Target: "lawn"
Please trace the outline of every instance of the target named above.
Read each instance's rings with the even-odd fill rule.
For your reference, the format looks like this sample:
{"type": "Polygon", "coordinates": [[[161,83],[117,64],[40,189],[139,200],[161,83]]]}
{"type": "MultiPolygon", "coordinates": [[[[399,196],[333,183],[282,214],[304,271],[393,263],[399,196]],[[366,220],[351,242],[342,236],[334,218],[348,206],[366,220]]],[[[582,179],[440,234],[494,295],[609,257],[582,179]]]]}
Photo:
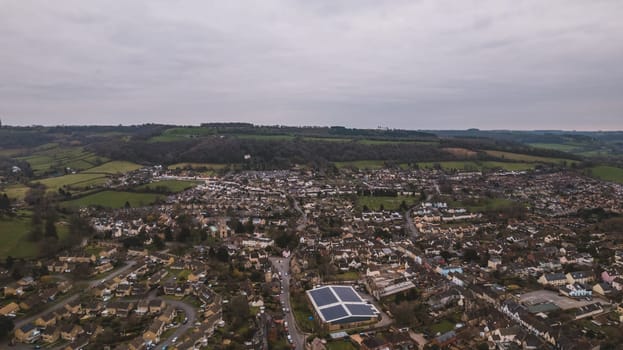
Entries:
{"type": "MultiPolygon", "coordinates": [[[[29,258],[36,257],[39,252],[39,247],[37,242],[32,242],[27,239],[31,228],[31,221],[30,212],[20,212],[17,217],[9,218],[3,217],[0,221],[0,257],[5,258],[10,255],[15,258],[29,258]]],[[[68,228],[64,225],[58,224],[56,225],[59,238],[61,240],[66,238],[68,234],[68,228]]]]}
{"type": "Polygon", "coordinates": [[[334,281],[349,281],[358,280],[360,276],[358,272],[353,271],[349,271],[349,272],[342,273],[334,275],[332,275],[327,279],[334,281]]]}
{"type": "Polygon", "coordinates": [[[118,192],[114,191],[104,191],[65,202],[64,203],[65,206],[74,207],[78,207],[99,206],[111,208],[123,208],[127,200],[130,203],[131,207],[140,207],[153,204],[157,199],[163,197],[163,195],[148,193],[118,192]]]}
{"type": "Polygon", "coordinates": [[[371,210],[380,210],[380,207],[382,204],[385,210],[393,211],[398,210],[403,200],[408,207],[416,203],[418,199],[417,197],[405,196],[398,196],[394,197],[388,196],[357,196],[357,207],[361,209],[366,206],[371,210]]]}
{"type": "Polygon", "coordinates": [[[94,173],[105,174],[111,174],[124,173],[128,172],[142,168],[142,166],[138,164],[130,162],[124,161],[111,161],[90,169],[82,173],[89,173],[96,174],[94,173]]]}
{"type": "Polygon", "coordinates": [[[148,192],[156,190],[157,188],[161,188],[166,189],[166,193],[177,193],[196,186],[200,182],[195,181],[169,180],[164,180],[141,185],[133,189],[140,192],[148,192]]]}
{"type": "Polygon", "coordinates": [[[455,324],[447,320],[444,320],[431,326],[430,327],[431,332],[434,334],[440,333],[442,334],[451,330],[455,329],[455,324]]]}
{"type": "Polygon", "coordinates": [[[597,166],[590,168],[591,175],[599,178],[603,180],[612,182],[623,183],[623,168],[621,168],[610,166],[597,166]]]}
{"type": "Polygon", "coordinates": [[[354,161],[336,162],[334,163],[337,168],[355,167],[362,169],[381,169],[385,167],[385,160],[361,160],[359,161],[354,161]]]}

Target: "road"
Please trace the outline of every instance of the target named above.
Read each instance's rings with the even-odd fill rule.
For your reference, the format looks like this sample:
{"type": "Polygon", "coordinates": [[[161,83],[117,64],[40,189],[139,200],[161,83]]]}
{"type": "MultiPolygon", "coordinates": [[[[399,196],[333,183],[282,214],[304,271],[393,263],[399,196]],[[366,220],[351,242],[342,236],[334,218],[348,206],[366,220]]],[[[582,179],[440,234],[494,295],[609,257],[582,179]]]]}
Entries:
{"type": "MultiPolygon", "coordinates": [[[[80,296],[83,291],[93,288],[102,282],[102,280],[107,281],[130,270],[136,263],[134,260],[126,261],[126,265],[110,273],[107,277],[90,282],[87,288],[76,290],[76,293],[68,297],[63,299],[57,303],[34,315],[15,321],[15,330],[29,323],[34,322],[38,318],[50,312],[63,308],[68,303],[76,301],[80,296]]],[[[17,344],[12,348],[17,350],[26,349],[32,349],[33,346],[29,344],[17,344]]]]}
{"type": "MultiPolygon", "coordinates": [[[[181,340],[181,336],[193,327],[197,319],[197,311],[195,307],[181,301],[170,299],[165,299],[166,303],[174,306],[176,309],[184,311],[185,315],[188,319],[187,323],[180,325],[173,334],[172,334],[166,339],[162,339],[158,348],[159,349],[163,348],[164,346],[172,344],[172,339],[176,337],[181,340]]],[[[157,299],[157,290],[153,290],[148,296],[148,300],[157,299]]]]}
{"type": "Polygon", "coordinates": [[[285,313],[285,320],[288,324],[288,331],[291,336],[297,350],[303,350],[306,337],[306,334],[300,330],[296,322],[290,302],[290,292],[289,288],[290,272],[290,262],[291,258],[283,259],[275,257],[270,257],[271,262],[277,271],[281,273],[282,279],[283,292],[279,299],[283,302],[283,307],[289,309],[289,311],[285,313]]]}

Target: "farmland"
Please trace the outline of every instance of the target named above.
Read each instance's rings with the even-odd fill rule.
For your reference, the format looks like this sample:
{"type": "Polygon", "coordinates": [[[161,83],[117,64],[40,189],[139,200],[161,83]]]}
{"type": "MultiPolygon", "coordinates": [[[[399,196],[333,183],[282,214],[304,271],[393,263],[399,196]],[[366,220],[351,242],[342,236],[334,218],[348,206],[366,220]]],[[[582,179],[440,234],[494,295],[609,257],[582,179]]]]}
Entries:
{"type": "Polygon", "coordinates": [[[102,185],[106,183],[107,179],[106,175],[101,173],[81,173],[77,174],[73,174],[33,181],[33,182],[45,185],[50,192],[57,191],[61,188],[78,189],[85,189],[94,186],[102,185]]]}
{"type": "Polygon", "coordinates": [[[139,193],[127,192],[107,191],[104,191],[89,195],[76,199],[64,202],[64,205],[70,207],[79,207],[98,206],[110,208],[123,208],[127,200],[131,207],[139,207],[149,205],[157,201],[157,199],[163,197],[162,195],[151,193],[139,193]]]}
{"type": "Polygon", "coordinates": [[[361,161],[356,161],[336,162],[334,163],[337,168],[341,168],[354,167],[362,169],[380,169],[385,167],[385,161],[381,160],[359,160],[361,161]]]}
{"type": "Polygon", "coordinates": [[[82,173],[97,174],[114,174],[123,173],[139,169],[143,166],[135,163],[124,161],[112,161],[103,164],[99,166],[91,168],[82,173]]]}
{"type": "Polygon", "coordinates": [[[571,152],[577,149],[579,147],[576,145],[567,144],[559,143],[531,143],[527,145],[529,145],[533,147],[538,148],[548,149],[566,152],[571,152]]]}
{"type": "Polygon", "coordinates": [[[433,168],[439,166],[445,170],[450,170],[452,169],[468,171],[480,171],[486,169],[500,169],[508,171],[522,171],[534,169],[535,165],[533,164],[521,162],[514,163],[508,162],[486,161],[443,161],[439,162],[425,162],[417,163],[420,168],[433,168]]]}
{"type": "Polygon", "coordinates": [[[566,159],[561,158],[557,158],[543,157],[523,154],[500,151],[488,150],[484,152],[492,156],[504,159],[516,161],[527,162],[552,163],[558,164],[565,163],[569,164],[573,163],[577,163],[577,161],[566,159]]]}
{"type": "Polygon", "coordinates": [[[231,165],[229,164],[206,163],[190,163],[186,162],[188,163],[178,163],[167,166],[167,168],[172,169],[182,169],[186,168],[199,169],[205,168],[206,169],[211,169],[216,170],[223,169],[231,165]]]}
{"type": "Polygon", "coordinates": [[[623,183],[623,168],[621,168],[610,166],[597,166],[590,168],[591,175],[599,178],[603,180],[612,182],[623,183]]]}
{"type": "Polygon", "coordinates": [[[67,168],[74,170],[82,170],[91,168],[106,160],[106,159],[97,156],[93,153],[87,151],[80,147],[62,147],[55,144],[49,144],[38,148],[30,155],[17,158],[29,163],[35,176],[40,176],[44,174],[53,172],[62,173],[67,168]]]}

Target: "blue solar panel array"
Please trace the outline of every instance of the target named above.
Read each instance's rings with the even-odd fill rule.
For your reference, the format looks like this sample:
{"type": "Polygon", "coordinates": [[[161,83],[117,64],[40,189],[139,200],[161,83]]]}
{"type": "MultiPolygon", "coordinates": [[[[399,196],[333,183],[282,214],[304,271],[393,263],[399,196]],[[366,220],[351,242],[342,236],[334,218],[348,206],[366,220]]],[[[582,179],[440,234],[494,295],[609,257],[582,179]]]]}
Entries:
{"type": "Polygon", "coordinates": [[[325,319],[325,320],[329,321],[338,319],[343,317],[348,316],[348,314],[342,305],[336,305],[334,306],[325,308],[320,310],[320,311],[325,319]]]}
{"type": "Polygon", "coordinates": [[[366,304],[346,304],[346,306],[352,315],[362,316],[372,316],[376,315],[375,311],[370,305],[366,304]]]}
{"type": "Polygon", "coordinates": [[[338,302],[338,300],[334,295],[331,290],[327,287],[326,288],[322,288],[310,291],[310,293],[315,302],[318,307],[322,307],[326,305],[332,304],[338,302]]]}
{"type": "Polygon", "coordinates": [[[359,295],[353,291],[353,289],[349,287],[333,287],[333,289],[341,300],[341,301],[346,302],[362,302],[362,300],[359,295]]]}

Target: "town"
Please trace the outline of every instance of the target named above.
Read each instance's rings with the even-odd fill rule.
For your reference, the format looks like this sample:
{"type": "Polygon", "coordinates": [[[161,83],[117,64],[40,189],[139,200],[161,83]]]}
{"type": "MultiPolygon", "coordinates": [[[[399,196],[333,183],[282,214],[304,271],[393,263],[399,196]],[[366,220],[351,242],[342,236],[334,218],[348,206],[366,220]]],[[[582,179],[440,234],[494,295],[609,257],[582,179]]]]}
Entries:
{"type": "Polygon", "coordinates": [[[117,176],[108,186],[143,185],[158,186],[159,181],[193,181],[193,186],[152,205],[109,209],[86,207],[79,212],[92,233],[81,237],[75,246],[47,259],[26,260],[7,258],[1,270],[0,317],[11,320],[15,327],[3,346],[19,349],[288,349],[615,349],[623,340],[619,327],[623,319],[623,286],[622,185],[592,178],[560,167],[516,171],[500,170],[462,171],[453,169],[389,166],[377,169],[346,167],[329,172],[303,167],[272,171],[225,171],[207,174],[190,167],[173,169],[154,165],[117,176]]]}

